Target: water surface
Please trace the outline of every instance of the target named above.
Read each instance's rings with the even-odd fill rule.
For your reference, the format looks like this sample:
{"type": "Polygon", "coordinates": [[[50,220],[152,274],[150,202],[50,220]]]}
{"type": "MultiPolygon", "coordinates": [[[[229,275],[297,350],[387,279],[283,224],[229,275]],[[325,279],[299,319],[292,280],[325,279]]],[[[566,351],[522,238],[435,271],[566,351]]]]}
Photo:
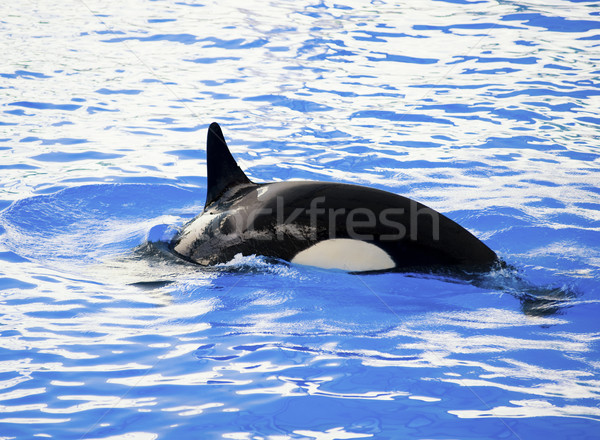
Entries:
{"type": "Polygon", "coordinates": [[[600,27],[598,3],[584,1],[514,2],[475,1],[339,2],[128,2],[84,0],[58,4],[21,2],[0,7],[4,53],[0,74],[0,438],[113,439],[400,439],[494,439],[597,438],[599,427],[600,174],[600,27]],[[164,248],[178,227],[201,211],[206,193],[204,137],[211,121],[220,121],[235,157],[253,181],[311,179],[367,185],[411,197],[449,216],[481,238],[509,264],[507,268],[472,278],[419,274],[356,275],[267,262],[259,257],[238,258],[225,266],[204,270],[171,257],[164,248]]]}

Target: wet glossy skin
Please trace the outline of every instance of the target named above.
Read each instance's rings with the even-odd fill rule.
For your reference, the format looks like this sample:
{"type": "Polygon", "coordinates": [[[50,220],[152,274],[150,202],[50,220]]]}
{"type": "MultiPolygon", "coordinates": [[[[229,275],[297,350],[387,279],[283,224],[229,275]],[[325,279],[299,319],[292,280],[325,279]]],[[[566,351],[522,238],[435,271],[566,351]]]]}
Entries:
{"type": "Polygon", "coordinates": [[[171,247],[179,255],[189,260],[205,265],[227,262],[237,254],[248,255],[254,254],[290,261],[300,252],[324,240],[341,238],[361,240],[378,246],[390,255],[399,270],[423,267],[456,266],[488,266],[497,260],[496,254],[464,228],[441,214],[410,199],[377,189],[339,183],[306,181],[240,185],[225,194],[185,227],[173,241],[171,247]]]}

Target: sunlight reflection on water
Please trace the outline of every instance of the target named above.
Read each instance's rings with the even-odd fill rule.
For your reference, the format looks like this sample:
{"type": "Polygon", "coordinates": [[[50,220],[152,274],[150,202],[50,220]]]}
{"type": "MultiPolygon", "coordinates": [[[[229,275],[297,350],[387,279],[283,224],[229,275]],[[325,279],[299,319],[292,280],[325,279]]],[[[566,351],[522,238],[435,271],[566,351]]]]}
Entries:
{"type": "Polygon", "coordinates": [[[7,438],[51,437],[65,439],[270,438],[594,438],[599,419],[598,342],[600,195],[598,188],[598,66],[598,13],[589,3],[552,0],[543,4],[478,2],[326,3],[189,2],[87,1],[47,6],[24,2],[1,6],[6,51],[1,69],[0,204],[0,436],[7,438]],[[240,166],[256,181],[311,179],[357,183],[392,191],[423,201],[472,230],[514,267],[471,282],[442,277],[390,274],[362,277],[267,262],[251,256],[203,272],[163,251],[173,230],[200,211],[205,197],[204,132],[211,121],[219,120],[240,166]]]}

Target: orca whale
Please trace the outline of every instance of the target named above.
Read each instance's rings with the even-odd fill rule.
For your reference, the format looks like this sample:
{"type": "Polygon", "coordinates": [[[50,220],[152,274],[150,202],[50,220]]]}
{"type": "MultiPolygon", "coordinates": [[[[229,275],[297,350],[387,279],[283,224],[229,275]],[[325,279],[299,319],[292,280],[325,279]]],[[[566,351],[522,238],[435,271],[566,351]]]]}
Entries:
{"type": "Polygon", "coordinates": [[[289,181],[269,183],[253,183],[243,172],[231,154],[219,125],[213,122],[208,129],[207,142],[207,195],[204,210],[180,230],[170,243],[170,250],[183,259],[206,266],[229,262],[238,254],[245,256],[257,255],[298,264],[354,272],[389,271],[417,271],[448,267],[489,268],[499,260],[494,252],[467,230],[440,213],[414,200],[378,189],[342,183],[313,181],[289,181]]]}

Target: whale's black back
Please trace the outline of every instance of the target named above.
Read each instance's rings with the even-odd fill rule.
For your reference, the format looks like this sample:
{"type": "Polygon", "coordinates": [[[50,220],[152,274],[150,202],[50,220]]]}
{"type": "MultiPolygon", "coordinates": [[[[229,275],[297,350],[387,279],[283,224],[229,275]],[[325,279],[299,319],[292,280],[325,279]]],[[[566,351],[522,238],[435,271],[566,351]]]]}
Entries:
{"type": "Polygon", "coordinates": [[[203,213],[187,225],[171,243],[171,248],[184,258],[205,265],[228,262],[236,255],[258,255],[291,261],[298,255],[320,243],[342,240],[367,243],[385,252],[394,263],[389,266],[399,270],[447,266],[488,266],[498,260],[495,253],[466,229],[442,214],[411,199],[374,188],[331,182],[296,181],[261,184],[252,183],[236,163],[228,148],[219,125],[213,122],[209,129],[207,141],[207,199],[203,213]]]}

